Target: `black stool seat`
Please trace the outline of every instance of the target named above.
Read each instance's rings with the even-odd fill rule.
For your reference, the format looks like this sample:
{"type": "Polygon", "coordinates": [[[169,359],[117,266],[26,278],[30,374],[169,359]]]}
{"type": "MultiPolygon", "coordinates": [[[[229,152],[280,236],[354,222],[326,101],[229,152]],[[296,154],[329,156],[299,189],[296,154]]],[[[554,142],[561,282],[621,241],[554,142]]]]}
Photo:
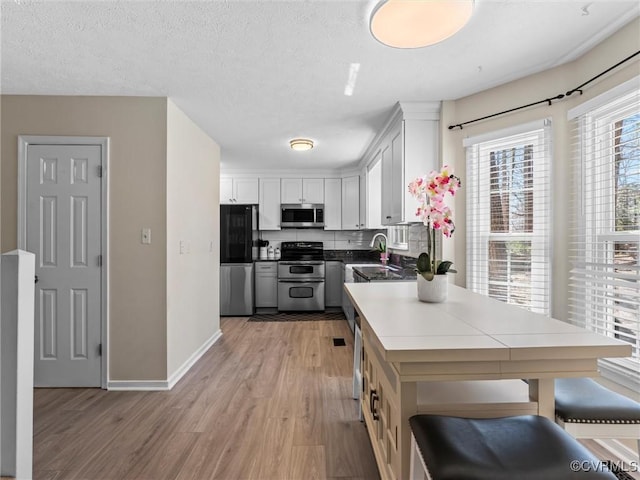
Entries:
{"type": "Polygon", "coordinates": [[[600,462],[589,451],[557,425],[546,418],[532,415],[483,419],[473,419],[434,415],[416,415],[409,419],[412,431],[432,480],[526,480],[613,479],[617,478],[604,467],[599,468],[600,462]],[[590,466],[575,472],[575,465],[586,465],[590,466]]]}
{"type": "Polygon", "coordinates": [[[599,423],[628,424],[640,424],[640,403],[606,388],[589,378],[564,378],[555,380],[555,404],[556,416],[569,423],[599,423]]]}

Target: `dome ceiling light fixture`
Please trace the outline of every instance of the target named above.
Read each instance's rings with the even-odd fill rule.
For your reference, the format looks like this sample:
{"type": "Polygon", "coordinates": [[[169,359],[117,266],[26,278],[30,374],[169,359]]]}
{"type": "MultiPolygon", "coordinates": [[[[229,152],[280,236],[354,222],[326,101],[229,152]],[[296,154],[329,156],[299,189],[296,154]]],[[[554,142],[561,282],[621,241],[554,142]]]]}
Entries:
{"type": "Polygon", "coordinates": [[[375,39],[388,46],[405,49],[418,48],[432,45],[452,36],[465,26],[472,16],[474,5],[474,0],[382,0],[373,10],[370,21],[370,30],[375,39]]]}
{"type": "Polygon", "coordinates": [[[292,150],[299,151],[304,151],[311,150],[314,146],[313,140],[302,138],[298,138],[290,140],[290,146],[292,150]]]}

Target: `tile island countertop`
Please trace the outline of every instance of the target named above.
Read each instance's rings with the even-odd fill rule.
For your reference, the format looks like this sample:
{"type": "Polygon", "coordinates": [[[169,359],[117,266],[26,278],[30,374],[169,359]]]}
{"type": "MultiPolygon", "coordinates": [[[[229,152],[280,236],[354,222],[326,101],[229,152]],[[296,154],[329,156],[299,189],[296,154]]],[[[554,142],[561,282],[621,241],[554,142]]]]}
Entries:
{"type": "Polygon", "coordinates": [[[488,361],[584,358],[624,357],[631,355],[631,346],[627,343],[589,331],[579,327],[507,304],[450,284],[448,299],[442,303],[422,303],[417,298],[415,282],[387,282],[381,283],[357,283],[344,285],[360,316],[365,319],[383,350],[385,361],[468,361],[481,360],[488,361]]]}
{"type": "Polygon", "coordinates": [[[343,286],[360,316],[362,333],[362,387],[360,404],[382,480],[397,480],[409,478],[410,431],[407,420],[418,412],[481,418],[528,414],[542,415],[554,420],[555,405],[554,379],[564,377],[597,376],[599,358],[631,356],[631,344],[600,335],[582,328],[507,304],[450,284],[448,299],[442,303],[423,303],[418,300],[416,282],[389,282],[348,283],[343,286]],[[520,380],[527,379],[528,385],[520,380]]]}

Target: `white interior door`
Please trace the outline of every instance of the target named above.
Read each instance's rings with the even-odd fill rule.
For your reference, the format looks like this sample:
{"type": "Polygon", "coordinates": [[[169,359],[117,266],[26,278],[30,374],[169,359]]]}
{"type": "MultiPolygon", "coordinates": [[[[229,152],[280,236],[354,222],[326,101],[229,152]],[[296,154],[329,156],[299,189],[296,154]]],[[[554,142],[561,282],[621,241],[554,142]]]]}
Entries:
{"type": "Polygon", "coordinates": [[[101,147],[97,145],[29,145],[27,149],[26,182],[26,248],[36,255],[35,344],[34,386],[49,387],[101,387],[101,232],[101,147]]]}

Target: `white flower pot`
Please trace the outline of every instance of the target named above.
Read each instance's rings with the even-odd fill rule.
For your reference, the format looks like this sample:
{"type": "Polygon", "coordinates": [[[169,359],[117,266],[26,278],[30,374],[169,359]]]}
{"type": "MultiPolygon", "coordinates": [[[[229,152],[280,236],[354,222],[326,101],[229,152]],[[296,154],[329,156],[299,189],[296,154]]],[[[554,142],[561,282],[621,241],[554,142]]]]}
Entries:
{"type": "Polygon", "coordinates": [[[418,299],[423,302],[438,303],[446,301],[448,290],[448,279],[446,274],[439,275],[435,275],[431,281],[426,280],[421,274],[417,274],[417,285],[418,299]]]}

